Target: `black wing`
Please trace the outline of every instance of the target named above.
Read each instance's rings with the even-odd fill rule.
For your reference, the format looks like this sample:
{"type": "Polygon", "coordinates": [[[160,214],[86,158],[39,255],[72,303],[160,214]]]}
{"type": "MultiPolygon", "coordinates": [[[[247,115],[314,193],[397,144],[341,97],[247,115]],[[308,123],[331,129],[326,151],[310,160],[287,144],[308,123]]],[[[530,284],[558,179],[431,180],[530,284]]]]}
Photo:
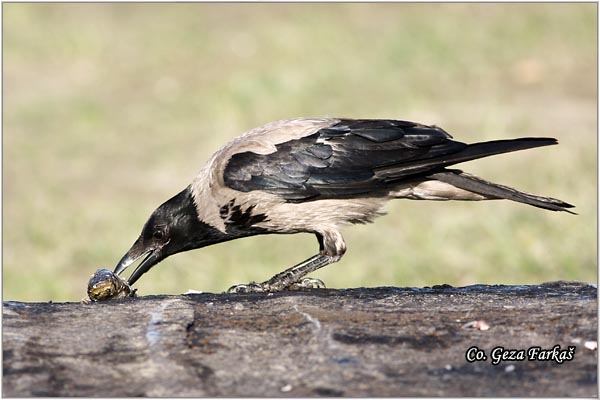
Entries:
{"type": "Polygon", "coordinates": [[[302,201],[315,199],[351,197],[383,189],[387,186],[409,178],[438,171],[446,166],[470,159],[552,143],[524,144],[524,140],[533,141],[537,139],[522,139],[490,142],[470,145],[452,140],[451,136],[440,128],[400,120],[342,120],[333,126],[321,129],[312,135],[279,144],[276,152],[265,155],[248,152],[239,153],[232,156],[224,171],[224,180],[226,185],[238,191],[246,192],[257,190],[279,195],[288,201],[302,201]]]}

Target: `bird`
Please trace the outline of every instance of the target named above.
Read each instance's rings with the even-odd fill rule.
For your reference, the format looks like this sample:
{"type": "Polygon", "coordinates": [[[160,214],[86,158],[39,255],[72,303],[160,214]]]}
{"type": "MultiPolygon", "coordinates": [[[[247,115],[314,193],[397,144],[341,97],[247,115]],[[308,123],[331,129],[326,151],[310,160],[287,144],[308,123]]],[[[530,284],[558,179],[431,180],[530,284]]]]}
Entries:
{"type": "Polygon", "coordinates": [[[381,210],[387,202],[394,199],[433,200],[465,200],[470,201],[506,199],[548,210],[572,212],[573,205],[554,198],[531,194],[503,185],[490,182],[450,166],[479,158],[532,148],[558,144],[555,138],[532,137],[487,141],[468,144],[454,140],[450,134],[438,126],[393,119],[297,118],[271,122],[253,129],[235,138],[214,153],[186,188],[156,208],[143,226],[141,233],[116,266],[114,273],[118,275],[135,262],[141,260],[127,281],[131,285],[154,266],[171,255],[223,242],[256,235],[310,233],[315,234],[319,247],[318,253],[263,282],[233,285],[228,293],[271,292],[308,288],[320,288],[326,286],[321,280],[305,276],[341,259],[346,251],[346,244],[339,230],[346,225],[369,223],[385,213],[381,210]]]}

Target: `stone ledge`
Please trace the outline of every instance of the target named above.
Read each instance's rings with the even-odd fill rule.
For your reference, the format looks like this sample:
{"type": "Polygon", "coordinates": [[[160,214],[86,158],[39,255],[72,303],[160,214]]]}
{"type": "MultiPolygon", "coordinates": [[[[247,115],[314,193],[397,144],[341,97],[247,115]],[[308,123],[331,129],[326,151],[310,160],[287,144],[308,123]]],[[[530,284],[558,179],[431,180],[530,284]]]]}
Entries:
{"type": "Polygon", "coordinates": [[[328,289],[270,294],[204,294],[169,296],[150,296],[84,305],[77,303],[3,303],[3,396],[120,397],[140,396],[197,397],[307,397],[324,396],[369,397],[434,396],[590,397],[597,395],[597,352],[589,349],[597,337],[597,288],[589,284],[563,281],[528,286],[477,285],[464,287],[402,288],[389,287],[336,290],[328,289]],[[501,345],[504,349],[525,350],[535,345],[550,350],[556,345],[567,352],[569,346],[576,346],[572,361],[508,360],[492,365],[492,349],[501,345]],[[469,363],[464,356],[473,345],[484,352],[488,360],[469,363]]]}

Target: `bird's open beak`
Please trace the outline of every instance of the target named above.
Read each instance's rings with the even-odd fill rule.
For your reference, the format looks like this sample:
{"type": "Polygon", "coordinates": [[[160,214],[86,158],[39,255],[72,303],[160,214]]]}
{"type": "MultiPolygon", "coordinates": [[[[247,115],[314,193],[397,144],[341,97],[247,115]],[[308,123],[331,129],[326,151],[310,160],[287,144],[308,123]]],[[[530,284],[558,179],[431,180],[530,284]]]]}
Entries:
{"type": "Polygon", "coordinates": [[[146,272],[153,266],[157,264],[161,259],[159,249],[151,248],[144,248],[141,236],[132,246],[128,252],[124,255],[115,268],[114,272],[118,275],[139,259],[145,256],[141,263],[137,266],[131,275],[128,280],[128,284],[132,285],[146,272]]]}

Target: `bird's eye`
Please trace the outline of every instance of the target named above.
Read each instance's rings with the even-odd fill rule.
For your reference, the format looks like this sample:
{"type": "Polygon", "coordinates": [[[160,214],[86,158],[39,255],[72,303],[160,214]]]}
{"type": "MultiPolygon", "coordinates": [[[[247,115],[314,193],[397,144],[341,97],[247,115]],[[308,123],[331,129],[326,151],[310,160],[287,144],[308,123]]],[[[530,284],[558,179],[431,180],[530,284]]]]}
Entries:
{"type": "Polygon", "coordinates": [[[161,240],[164,239],[165,235],[165,234],[164,230],[160,229],[158,229],[153,232],[153,238],[157,240],[161,240]]]}

